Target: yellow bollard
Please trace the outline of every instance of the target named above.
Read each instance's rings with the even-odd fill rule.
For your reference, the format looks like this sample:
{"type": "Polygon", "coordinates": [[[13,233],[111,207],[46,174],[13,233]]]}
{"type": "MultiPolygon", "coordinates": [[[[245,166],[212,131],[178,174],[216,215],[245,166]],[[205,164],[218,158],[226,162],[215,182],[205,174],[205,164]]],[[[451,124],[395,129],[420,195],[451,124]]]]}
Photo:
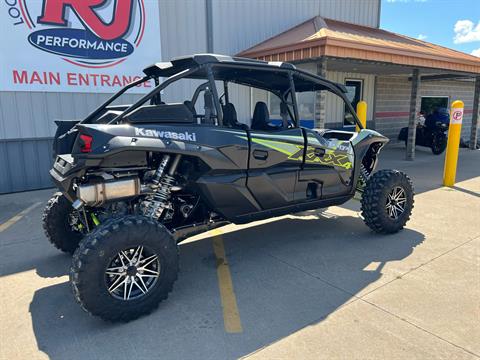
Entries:
{"type": "MultiPolygon", "coordinates": [[[[357,103],[356,112],[357,110],[357,115],[364,129],[365,127],[366,129],[367,111],[367,103],[364,101],[360,101],[357,103]]],[[[360,130],[359,126],[357,124],[356,126],[356,132],[359,132],[360,130]]]]}
{"type": "Polygon", "coordinates": [[[455,182],[457,164],[458,158],[460,139],[463,116],[464,108],[464,103],[459,100],[452,102],[450,114],[450,121],[448,133],[448,137],[445,160],[443,180],[443,184],[450,187],[454,186],[455,182]]]}

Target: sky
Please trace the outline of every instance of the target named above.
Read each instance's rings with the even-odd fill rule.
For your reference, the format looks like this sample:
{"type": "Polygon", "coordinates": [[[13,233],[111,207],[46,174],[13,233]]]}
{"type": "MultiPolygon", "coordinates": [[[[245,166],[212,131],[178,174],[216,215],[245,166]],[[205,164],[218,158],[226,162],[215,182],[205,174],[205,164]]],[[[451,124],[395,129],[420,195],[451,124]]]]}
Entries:
{"type": "Polygon", "coordinates": [[[480,57],[480,0],[381,0],[381,28],[387,30],[430,42],[480,57]]]}

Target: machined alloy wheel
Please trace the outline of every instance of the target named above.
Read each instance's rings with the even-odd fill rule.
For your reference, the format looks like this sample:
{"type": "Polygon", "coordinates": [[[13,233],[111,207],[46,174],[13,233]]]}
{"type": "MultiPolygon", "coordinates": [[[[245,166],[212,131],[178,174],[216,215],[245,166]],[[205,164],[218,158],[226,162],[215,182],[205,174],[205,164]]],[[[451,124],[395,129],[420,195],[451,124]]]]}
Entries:
{"type": "Polygon", "coordinates": [[[173,286],[178,274],[178,247],[170,232],[160,223],[149,218],[133,215],[128,215],[123,217],[108,220],[99,225],[83,239],[74,254],[70,274],[70,279],[74,296],[83,309],[91,314],[110,321],[129,321],[149,313],[157,307],[161,301],[166,299],[173,286]]]}
{"type": "Polygon", "coordinates": [[[403,228],[410,217],[413,208],[414,200],[414,192],[412,183],[408,176],[402,172],[397,170],[380,170],[369,177],[364,189],[362,196],[361,203],[362,216],[366,225],[376,232],[381,233],[393,233],[397,232],[403,228]]]}
{"type": "Polygon", "coordinates": [[[139,247],[126,249],[116,254],[106,270],[105,273],[106,282],[109,293],[114,297],[118,299],[127,301],[137,299],[148,293],[154,286],[160,275],[160,264],[158,256],[150,250],[144,248],[144,246],[137,246],[139,247]]]}
{"type": "Polygon", "coordinates": [[[398,219],[404,212],[407,199],[404,189],[399,186],[395,186],[390,192],[387,197],[386,209],[390,218],[394,219],[398,219]]]}

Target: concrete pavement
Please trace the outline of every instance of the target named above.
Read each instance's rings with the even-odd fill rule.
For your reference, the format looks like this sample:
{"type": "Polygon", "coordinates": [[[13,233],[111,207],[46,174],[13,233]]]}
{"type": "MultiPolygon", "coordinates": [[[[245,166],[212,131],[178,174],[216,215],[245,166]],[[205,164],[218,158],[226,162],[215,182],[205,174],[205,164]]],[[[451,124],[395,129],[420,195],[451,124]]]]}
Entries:
{"type": "MultiPolygon", "coordinates": [[[[414,359],[437,358],[474,359],[480,357],[480,151],[461,150],[457,185],[455,189],[441,188],[442,157],[417,149],[417,161],[403,161],[403,148],[390,148],[383,152],[381,166],[403,169],[413,178],[417,193],[413,216],[406,229],[396,235],[382,236],[371,233],[358,216],[359,204],[355,201],[323,211],[313,211],[240,226],[230,225],[221,229],[242,328],[241,333],[227,333],[225,329],[211,232],[190,239],[180,246],[181,273],[170,297],[151,315],[127,324],[109,324],[88,316],[73,300],[68,283],[69,257],[60,253],[48,244],[41,230],[40,216],[43,205],[35,207],[0,233],[0,358],[5,359],[27,358],[80,359],[130,359],[159,358],[166,359],[295,358],[414,359]]],[[[53,191],[41,191],[0,196],[0,224],[33,204],[46,201],[53,191]]]]}

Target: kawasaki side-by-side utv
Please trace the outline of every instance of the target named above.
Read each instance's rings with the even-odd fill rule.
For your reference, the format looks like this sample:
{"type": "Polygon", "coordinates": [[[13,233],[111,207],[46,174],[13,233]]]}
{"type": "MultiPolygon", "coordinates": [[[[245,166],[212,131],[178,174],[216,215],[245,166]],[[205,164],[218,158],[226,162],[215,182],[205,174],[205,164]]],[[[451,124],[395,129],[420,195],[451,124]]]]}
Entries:
{"type": "Polygon", "coordinates": [[[73,254],[70,278],[75,298],[86,311],[107,320],[128,321],[150,312],[169,295],[178,273],[178,243],[187,237],[230,223],[239,224],[281,215],[342,204],[360,192],[363,219],[370,228],[379,233],[393,233],[401,230],[409,219],[413,205],[412,181],[399,170],[375,171],[379,153],[388,140],[375,131],[363,129],[346,96],[346,87],[298,69],[289,63],[267,62],[209,54],[202,54],[178,58],[146,67],[143,78],[128,85],[81,121],[59,121],[54,143],[55,161],[50,173],[60,191],[47,204],[43,219],[46,236],[60,250],[73,254]],[[306,92],[314,93],[327,91],[345,111],[345,116],[360,128],[359,132],[304,128],[299,126],[301,108],[297,103],[306,92]],[[116,99],[128,90],[146,81],[154,83],[152,90],[132,105],[118,105],[116,99]],[[193,95],[182,102],[166,103],[168,89],[176,87],[175,93],[184,93],[189,86],[193,95]],[[251,100],[252,108],[239,108],[239,117],[232,99],[241,97],[251,100]],[[187,84],[179,89],[181,80],[187,84]]]}

